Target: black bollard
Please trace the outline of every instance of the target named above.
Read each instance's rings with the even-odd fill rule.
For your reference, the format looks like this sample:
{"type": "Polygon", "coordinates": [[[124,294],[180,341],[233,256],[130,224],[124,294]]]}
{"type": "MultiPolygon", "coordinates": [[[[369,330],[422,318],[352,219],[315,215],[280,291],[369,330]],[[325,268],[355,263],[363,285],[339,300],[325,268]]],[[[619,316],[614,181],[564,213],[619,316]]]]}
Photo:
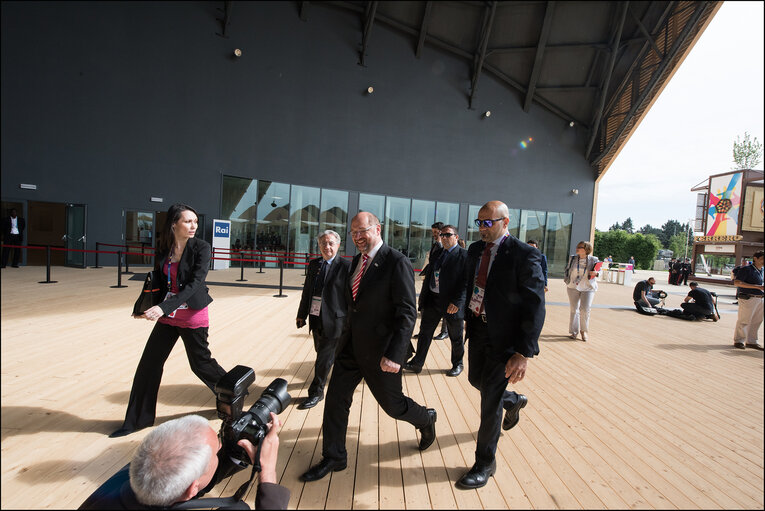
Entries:
{"type": "Polygon", "coordinates": [[[280,273],[279,282],[279,293],[278,295],[274,295],[274,297],[287,297],[287,295],[283,294],[283,277],[284,263],[284,259],[282,258],[279,262],[280,273]]]}
{"type": "Polygon", "coordinates": [[[117,285],[115,286],[109,286],[112,288],[120,288],[129,287],[121,284],[122,271],[122,267],[121,263],[122,259],[122,252],[118,250],[117,254],[118,262],[118,273],[117,278],[118,276],[117,285]]]}
{"type": "Polygon", "coordinates": [[[101,268],[101,266],[99,266],[99,247],[100,243],[96,241],[95,265],[93,268],[101,268]]]}
{"type": "Polygon", "coordinates": [[[306,262],[304,269],[304,276],[307,276],[308,273],[307,272],[309,260],[309,255],[307,252],[305,258],[305,264],[306,262]]]}
{"type": "Polygon", "coordinates": [[[131,274],[133,273],[129,271],[129,265],[128,261],[129,257],[129,248],[130,248],[127,244],[126,247],[127,249],[124,255],[125,266],[125,270],[124,273],[127,274],[131,274]]]}
{"type": "Polygon", "coordinates": [[[243,258],[241,252],[240,255],[240,259],[239,257],[240,265],[240,279],[237,279],[237,281],[244,282],[242,281],[247,281],[247,279],[244,279],[244,273],[243,258]]]}
{"type": "Polygon", "coordinates": [[[259,256],[260,261],[259,265],[259,269],[258,273],[264,273],[263,271],[264,263],[263,256],[263,252],[261,248],[260,253],[260,258],[259,256]]]}
{"type": "Polygon", "coordinates": [[[50,245],[46,245],[46,281],[40,281],[39,283],[43,284],[56,283],[57,281],[50,281],[51,269],[51,250],[50,245]]]}

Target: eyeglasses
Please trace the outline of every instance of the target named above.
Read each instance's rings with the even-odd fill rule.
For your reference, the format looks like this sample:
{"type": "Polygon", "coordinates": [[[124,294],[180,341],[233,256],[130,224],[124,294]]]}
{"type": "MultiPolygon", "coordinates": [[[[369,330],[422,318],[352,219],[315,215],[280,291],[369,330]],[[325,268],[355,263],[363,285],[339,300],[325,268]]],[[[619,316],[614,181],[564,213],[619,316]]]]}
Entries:
{"type": "Polygon", "coordinates": [[[349,233],[353,239],[359,237],[377,225],[377,224],[367,227],[367,228],[355,231],[349,231],[349,233]]]}
{"type": "Polygon", "coordinates": [[[475,225],[480,228],[482,226],[489,228],[493,226],[494,222],[497,222],[504,219],[506,217],[501,217],[503,218],[491,219],[482,220],[476,219],[475,221],[475,225]]]}
{"type": "Polygon", "coordinates": [[[444,237],[448,238],[457,235],[454,233],[447,232],[445,233],[440,233],[439,235],[440,237],[444,237]]]}

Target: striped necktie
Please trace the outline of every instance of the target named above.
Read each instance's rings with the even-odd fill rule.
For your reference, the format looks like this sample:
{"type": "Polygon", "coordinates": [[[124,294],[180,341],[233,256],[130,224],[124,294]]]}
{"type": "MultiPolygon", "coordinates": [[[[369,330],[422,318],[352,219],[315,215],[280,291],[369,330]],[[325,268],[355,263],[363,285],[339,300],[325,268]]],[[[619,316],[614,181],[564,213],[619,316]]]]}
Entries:
{"type": "Polygon", "coordinates": [[[361,267],[353,282],[352,287],[352,297],[355,302],[358,292],[359,286],[360,286],[360,282],[364,273],[369,256],[365,254],[362,257],[363,259],[361,267]]]}

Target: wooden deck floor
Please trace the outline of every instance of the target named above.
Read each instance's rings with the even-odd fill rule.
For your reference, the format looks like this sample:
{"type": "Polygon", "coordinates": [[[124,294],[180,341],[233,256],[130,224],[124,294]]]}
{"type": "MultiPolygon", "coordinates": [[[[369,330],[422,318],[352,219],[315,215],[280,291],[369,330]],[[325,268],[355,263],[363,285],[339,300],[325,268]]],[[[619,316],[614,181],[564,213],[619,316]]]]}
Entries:
{"type": "MultiPolygon", "coordinates": [[[[423,453],[417,450],[416,430],[385,415],[362,384],[355,394],[347,440],[349,468],[317,482],[303,484],[297,477],[320,457],[323,403],[308,411],[297,410],[294,402],[284,411],[278,472],[282,483],[291,489],[290,508],[388,509],[505,508],[763,508],[763,352],[731,350],[736,315],[730,288],[722,289],[720,322],[688,322],[671,318],[638,316],[631,308],[631,289],[613,284],[602,284],[592,313],[589,343],[567,339],[568,305],[562,281],[551,279],[540,356],[531,360],[526,379],[515,388],[530,397],[518,426],[499,439],[497,475],[481,490],[459,491],[453,484],[473,461],[478,418],[478,392],[469,385],[466,372],[456,379],[443,375],[449,364],[449,341],[434,341],[424,371],[404,376],[405,391],[414,399],[438,410],[437,442],[423,453]]],[[[130,318],[129,312],[142,281],[122,279],[127,288],[113,289],[116,270],[54,268],[52,277],[59,283],[43,285],[44,268],[2,269],[2,428],[1,507],[43,509],[77,507],[94,489],[128,461],[148,429],[118,440],[105,436],[121,424],[134,371],[152,324],[130,318]]],[[[234,286],[240,270],[211,271],[210,341],[213,354],[226,370],[238,364],[254,367],[257,377],[245,406],[249,406],[274,377],[287,378],[293,399],[306,396],[315,354],[306,330],[293,327],[300,291],[288,289],[286,298],[274,298],[275,289],[234,286]]],[[[213,394],[191,373],[181,347],[176,347],[166,365],[159,397],[157,424],[190,413],[200,413],[218,425],[213,394]]],[[[278,284],[278,271],[246,271],[247,284],[278,284]]],[[[215,490],[230,496],[248,474],[241,472],[215,490]]],[[[679,307],[684,289],[662,285],[671,292],[667,306],[679,307]]],[[[286,285],[302,285],[302,271],[286,271],[286,285]]]]}

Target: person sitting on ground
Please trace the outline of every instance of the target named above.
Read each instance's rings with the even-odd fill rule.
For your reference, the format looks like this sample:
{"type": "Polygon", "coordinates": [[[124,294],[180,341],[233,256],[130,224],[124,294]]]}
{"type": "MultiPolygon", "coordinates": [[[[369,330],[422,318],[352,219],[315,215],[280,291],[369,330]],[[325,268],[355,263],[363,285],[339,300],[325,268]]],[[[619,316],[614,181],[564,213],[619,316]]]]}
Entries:
{"type": "MultiPolygon", "coordinates": [[[[198,505],[181,504],[184,509],[213,508],[217,499],[198,499],[202,495],[209,491],[221,480],[235,472],[237,468],[222,447],[217,434],[210,426],[206,419],[198,415],[189,415],[165,422],[149,433],[140,444],[131,462],[114,475],[85,500],[79,509],[151,509],[176,507],[182,502],[198,500],[198,505]]],[[[277,483],[276,467],[279,441],[278,432],[281,423],[276,415],[271,411],[268,432],[261,442],[259,460],[261,469],[255,499],[255,509],[287,509],[290,493],[289,489],[277,483]]],[[[237,443],[246,451],[252,463],[256,455],[256,448],[249,440],[243,439],[237,443]]],[[[249,509],[247,503],[233,499],[225,505],[230,509],[249,509]]]]}
{"type": "Polygon", "coordinates": [[[655,277],[649,277],[648,279],[638,282],[635,287],[633,293],[633,299],[638,310],[642,307],[654,308],[661,303],[659,299],[653,296],[652,291],[653,286],[655,283],[655,277]]]}
{"type": "Polygon", "coordinates": [[[689,285],[691,289],[681,305],[684,313],[693,315],[700,319],[709,318],[716,322],[719,318],[714,309],[714,299],[709,291],[699,286],[697,282],[691,282],[689,285]]]}

